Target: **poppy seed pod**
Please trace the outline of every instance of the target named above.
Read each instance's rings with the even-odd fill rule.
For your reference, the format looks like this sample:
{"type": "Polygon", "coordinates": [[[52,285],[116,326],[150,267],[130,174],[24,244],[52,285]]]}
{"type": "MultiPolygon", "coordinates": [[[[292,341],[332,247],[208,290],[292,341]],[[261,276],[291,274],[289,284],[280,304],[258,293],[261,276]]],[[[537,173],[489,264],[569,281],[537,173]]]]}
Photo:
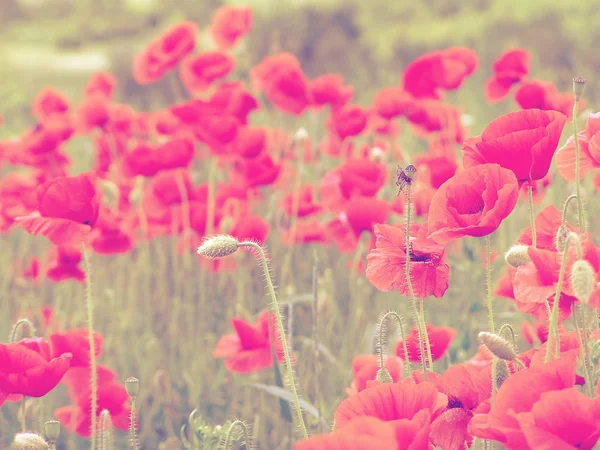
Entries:
{"type": "Polygon", "coordinates": [[[46,436],[50,441],[54,441],[54,442],[59,439],[61,429],[60,424],[61,423],[56,420],[50,420],[46,422],[45,423],[44,428],[46,436]]]}
{"type": "Polygon", "coordinates": [[[135,398],[137,395],[139,391],[139,381],[137,378],[133,377],[129,377],[125,382],[125,388],[130,397],[135,398]]]}
{"type": "Polygon", "coordinates": [[[505,255],[505,261],[511,266],[515,268],[528,264],[531,261],[528,254],[528,246],[524,245],[515,245],[509,249],[505,255]]]}
{"type": "Polygon", "coordinates": [[[571,272],[571,282],[573,289],[575,295],[581,303],[587,304],[588,302],[594,286],[594,270],[588,262],[584,260],[578,260],[573,265],[571,272]]]}
{"type": "Polygon", "coordinates": [[[393,383],[393,380],[388,370],[384,367],[384,368],[379,369],[376,375],[376,380],[381,382],[382,383],[386,384],[393,383]]]}
{"type": "Polygon", "coordinates": [[[49,449],[48,443],[40,436],[34,433],[26,433],[20,433],[16,435],[12,447],[15,450],[44,450],[49,449]]]}
{"type": "Polygon", "coordinates": [[[562,253],[564,250],[567,238],[570,232],[566,226],[567,225],[561,224],[558,229],[555,238],[555,244],[558,251],[562,253]]]}
{"type": "Polygon", "coordinates": [[[581,98],[584,92],[586,83],[586,79],[582,77],[576,77],[574,78],[573,79],[573,92],[575,93],[575,97],[577,101],[581,98]]]}
{"type": "Polygon", "coordinates": [[[239,242],[236,238],[228,235],[218,235],[207,238],[198,248],[196,253],[209,259],[219,259],[230,255],[236,252],[238,248],[239,242]]]}
{"type": "Polygon", "coordinates": [[[478,336],[480,340],[491,352],[495,356],[503,360],[510,361],[514,360],[516,358],[516,354],[514,350],[508,341],[502,337],[496,334],[487,332],[480,332],[478,336]]]}

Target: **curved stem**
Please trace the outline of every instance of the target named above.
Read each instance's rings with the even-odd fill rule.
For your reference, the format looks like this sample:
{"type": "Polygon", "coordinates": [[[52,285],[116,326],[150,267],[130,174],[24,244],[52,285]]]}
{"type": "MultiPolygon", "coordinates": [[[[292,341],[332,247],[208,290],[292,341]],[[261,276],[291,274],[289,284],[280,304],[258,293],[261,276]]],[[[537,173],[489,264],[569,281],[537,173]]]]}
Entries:
{"type": "Polygon", "coordinates": [[[509,324],[503,324],[500,328],[498,334],[502,336],[504,336],[503,335],[505,331],[509,331],[511,340],[512,340],[513,348],[515,349],[515,353],[517,351],[516,336],[513,327],[509,324]]]}
{"type": "Polygon", "coordinates": [[[9,342],[12,343],[16,342],[17,333],[20,327],[26,326],[29,331],[29,337],[35,337],[35,328],[31,321],[26,318],[22,318],[16,322],[12,329],[10,338],[9,342]]]}
{"type": "Polygon", "coordinates": [[[583,204],[581,196],[580,169],[580,148],[578,138],[577,109],[578,103],[577,98],[574,102],[572,115],[573,119],[573,137],[575,145],[576,161],[575,173],[576,193],[578,205],[578,212],[579,232],[583,233],[585,228],[584,217],[583,204]]]}
{"type": "MultiPolygon", "coordinates": [[[[578,198],[576,194],[571,194],[566,200],[563,207],[562,216],[562,220],[561,224],[565,226],[566,221],[566,217],[569,205],[572,200],[576,200],[578,198]]],[[[578,207],[579,209],[579,204],[578,207]]]]}
{"type": "Polygon", "coordinates": [[[533,201],[532,186],[532,182],[530,181],[527,188],[528,194],[528,200],[530,217],[532,237],[532,247],[536,249],[537,242],[536,237],[535,218],[533,201]]]}
{"type": "Polygon", "coordinates": [[[246,448],[250,448],[251,442],[246,424],[240,420],[235,420],[230,426],[227,432],[224,448],[225,450],[229,450],[233,439],[233,432],[236,427],[240,427],[242,429],[244,441],[246,448]]]}
{"type": "Polygon", "coordinates": [[[243,241],[238,244],[238,247],[249,247],[257,253],[264,273],[268,289],[272,302],[272,309],[275,314],[277,325],[280,335],[281,342],[283,349],[285,362],[290,388],[294,402],[293,406],[299,422],[303,438],[307,440],[308,436],[306,427],[299,402],[299,397],[294,380],[292,364],[283,322],[277,298],[269,271],[269,268],[265,254],[261,246],[254,242],[250,241],[243,241]]]}
{"type": "Polygon", "coordinates": [[[518,358],[515,358],[514,361],[519,367],[521,370],[526,369],[526,367],[522,361],[518,358]]]}
{"type": "Polygon", "coordinates": [[[81,249],[85,265],[86,279],[86,302],[88,334],[90,353],[91,387],[91,450],[95,450],[96,446],[97,416],[97,378],[96,357],[95,344],[93,332],[93,322],[94,308],[92,292],[91,271],[90,261],[85,249],[85,246],[82,242],[81,249]]]}
{"type": "Polygon", "coordinates": [[[378,339],[379,337],[378,348],[380,365],[380,369],[384,369],[384,356],[387,352],[386,337],[386,326],[390,317],[393,317],[396,321],[397,326],[400,330],[402,341],[404,362],[403,369],[406,378],[410,375],[410,363],[405,334],[404,332],[403,321],[402,317],[396,311],[389,311],[383,315],[379,322],[379,328],[378,339]]]}

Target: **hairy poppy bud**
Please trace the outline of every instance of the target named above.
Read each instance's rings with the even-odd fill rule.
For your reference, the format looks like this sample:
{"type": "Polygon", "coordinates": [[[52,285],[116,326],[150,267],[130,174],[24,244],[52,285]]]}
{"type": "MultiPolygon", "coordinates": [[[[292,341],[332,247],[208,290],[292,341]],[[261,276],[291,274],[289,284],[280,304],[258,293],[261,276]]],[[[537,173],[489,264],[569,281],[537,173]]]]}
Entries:
{"type": "Polygon", "coordinates": [[[573,289],[575,295],[580,302],[586,304],[588,302],[594,286],[594,270],[588,262],[584,260],[578,260],[573,265],[571,272],[571,282],[573,289]]]}
{"type": "Polygon", "coordinates": [[[308,138],[308,133],[306,129],[302,127],[295,132],[294,139],[297,142],[302,142],[308,138]]]}
{"type": "Polygon", "coordinates": [[[573,92],[575,93],[575,97],[577,101],[581,98],[584,92],[585,88],[586,80],[582,77],[576,77],[574,78],[573,79],[573,92]]]}
{"type": "Polygon", "coordinates": [[[49,449],[48,443],[40,436],[34,433],[24,432],[26,433],[18,433],[15,437],[12,448],[16,450],[45,450],[49,449]]]}
{"type": "Polygon", "coordinates": [[[130,397],[135,398],[137,395],[139,391],[139,380],[134,377],[130,377],[126,379],[125,384],[125,388],[130,397]]]}
{"type": "Polygon", "coordinates": [[[529,264],[530,260],[528,253],[528,246],[524,245],[515,245],[509,249],[505,255],[505,261],[511,266],[515,268],[524,265],[529,264]]]}
{"type": "Polygon", "coordinates": [[[510,375],[507,363],[501,359],[496,362],[496,387],[498,390],[510,375]]]}
{"type": "Polygon", "coordinates": [[[44,426],[46,437],[51,441],[55,442],[59,438],[61,429],[60,424],[58,421],[54,420],[50,420],[50,421],[45,422],[45,426],[44,426]]]}
{"type": "Polygon", "coordinates": [[[563,225],[560,225],[557,231],[555,238],[555,244],[558,251],[562,253],[564,250],[567,238],[570,232],[566,226],[567,225],[561,224],[563,225]]]}
{"type": "Polygon", "coordinates": [[[503,360],[511,361],[516,358],[516,354],[514,350],[508,341],[502,337],[496,334],[487,332],[480,332],[478,336],[480,340],[491,352],[495,356],[503,360]]]}
{"type": "Polygon", "coordinates": [[[393,383],[393,380],[388,370],[384,367],[384,368],[379,369],[376,375],[376,380],[382,382],[380,383],[388,384],[393,383]]]}
{"type": "Polygon", "coordinates": [[[232,254],[236,252],[238,248],[239,242],[236,238],[228,235],[216,235],[205,239],[202,244],[198,248],[196,253],[209,259],[218,259],[232,254]]]}

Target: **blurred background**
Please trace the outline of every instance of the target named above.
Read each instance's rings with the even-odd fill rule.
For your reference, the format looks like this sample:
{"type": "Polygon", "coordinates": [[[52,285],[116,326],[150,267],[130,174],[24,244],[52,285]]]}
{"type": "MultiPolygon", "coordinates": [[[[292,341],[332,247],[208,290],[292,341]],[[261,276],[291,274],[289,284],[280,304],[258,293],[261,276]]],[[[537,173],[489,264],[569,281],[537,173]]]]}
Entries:
{"type": "MultiPolygon", "coordinates": [[[[483,101],[483,87],[493,61],[504,49],[517,46],[529,50],[532,55],[532,77],[553,81],[559,90],[570,90],[571,79],[576,73],[591,79],[600,67],[600,52],[595,51],[600,40],[600,11],[597,0],[558,2],[554,0],[430,0],[426,2],[374,0],[245,0],[254,10],[254,25],[250,36],[238,50],[238,78],[245,79],[249,68],[268,54],[278,50],[289,51],[298,56],[308,77],[330,72],[339,72],[357,91],[358,101],[368,104],[376,87],[398,84],[401,70],[417,56],[429,50],[457,45],[472,47],[479,54],[481,67],[460,94],[460,101],[472,115],[482,115],[479,128],[490,118],[515,107],[510,99],[492,110],[483,101]]],[[[6,133],[30,119],[30,104],[37,91],[45,85],[52,85],[77,101],[88,76],[97,70],[110,70],[119,81],[119,99],[143,110],[149,89],[138,87],[131,77],[132,56],[168,25],[185,18],[197,22],[201,27],[209,23],[212,12],[225,1],[218,0],[2,0],[0,11],[0,113],[4,116],[6,133]]],[[[586,97],[593,102],[596,96],[595,83],[589,83],[586,97]]]]}

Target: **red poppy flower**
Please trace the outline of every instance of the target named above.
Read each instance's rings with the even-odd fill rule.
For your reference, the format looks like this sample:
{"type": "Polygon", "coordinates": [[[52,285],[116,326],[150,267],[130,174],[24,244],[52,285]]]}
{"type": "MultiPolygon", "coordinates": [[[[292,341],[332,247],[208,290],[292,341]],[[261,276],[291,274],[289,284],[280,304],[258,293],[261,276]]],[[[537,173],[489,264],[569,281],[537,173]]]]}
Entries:
{"type": "Polygon", "coordinates": [[[56,247],[49,250],[50,259],[47,266],[46,275],[48,279],[54,282],[59,282],[69,279],[73,279],[79,282],[83,282],[85,279],[85,272],[78,266],[81,262],[82,258],[81,252],[76,248],[56,247]]]}
{"type": "Polygon", "coordinates": [[[547,321],[538,320],[534,323],[524,320],[521,324],[521,333],[524,340],[530,344],[540,343],[542,344],[546,342],[548,338],[549,330],[549,325],[547,321]]]}
{"type": "Polygon", "coordinates": [[[228,49],[234,46],[238,40],[248,34],[252,25],[252,11],[250,7],[239,5],[225,5],[218,8],[213,15],[210,31],[212,38],[219,48],[228,49]]]}
{"type": "Polygon", "coordinates": [[[530,56],[526,50],[518,49],[513,49],[505,52],[494,62],[493,67],[494,75],[486,82],[486,97],[491,104],[500,101],[508,95],[511,87],[527,76],[529,72],[530,56]]]}
{"type": "MultiPolygon", "coordinates": [[[[475,414],[469,425],[469,433],[476,437],[498,441],[510,449],[526,449],[530,448],[520,425],[519,414],[530,412],[539,401],[544,393],[572,388],[574,384],[577,365],[578,350],[574,350],[557,359],[542,365],[521,370],[510,376],[502,385],[488,414],[475,414]]],[[[561,420],[565,418],[561,416],[561,420]]]]}
{"type": "Polygon", "coordinates": [[[518,198],[518,183],[513,173],[509,170],[503,168],[496,164],[482,164],[468,169],[457,174],[442,185],[434,195],[430,205],[427,227],[429,238],[443,244],[463,236],[471,236],[478,237],[485,236],[496,230],[504,218],[510,214],[515,206],[518,198]]]}
{"type": "Polygon", "coordinates": [[[280,53],[275,55],[267,57],[252,69],[250,75],[253,82],[260,91],[262,91],[269,101],[275,106],[283,111],[297,115],[301,114],[311,104],[308,82],[304,74],[296,57],[289,53],[280,53]]]}
{"type": "Polygon", "coordinates": [[[536,109],[532,109],[509,113],[494,120],[486,127],[481,135],[467,140],[462,148],[463,162],[466,169],[483,163],[496,163],[505,168],[512,170],[520,182],[543,179],[547,174],[567,119],[564,114],[554,111],[544,111],[536,109]]]}
{"type": "Polygon", "coordinates": [[[57,245],[72,245],[76,246],[83,241],[97,220],[99,209],[100,195],[95,186],[95,176],[88,173],[73,177],[61,177],[53,179],[43,184],[38,191],[38,209],[39,213],[16,218],[15,222],[30,234],[44,236],[57,245]]]}
{"type": "MultiPolygon", "coordinates": [[[[375,380],[380,367],[378,355],[358,355],[352,361],[352,366],[353,380],[351,386],[345,390],[349,396],[354,395],[362,391],[368,387],[368,382],[375,380]]],[[[393,356],[385,357],[384,366],[395,383],[401,379],[403,364],[402,360],[393,356]]]]}
{"type": "MultiPolygon", "coordinates": [[[[90,367],[90,350],[88,329],[71,329],[64,332],[57,332],[50,335],[49,339],[52,346],[52,354],[55,358],[64,353],[72,354],[71,367],[90,367]]],[[[98,358],[102,352],[103,336],[97,332],[93,333],[95,354],[98,358]]]]}
{"type": "Polygon", "coordinates": [[[303,220],[297,221],[293,229],[285,230],[282,234],[282,241],[285,245],[290,246],[301,243],[318,243],[326,247],[328,241],[326,229],[322,224],[318,222],[316,218],[313,218],[308,220],[303,220]]]}
{"type": "MultiPolygon", "coordinates": [[[[404,296],[410,295],[405,275],[406,254],[405,231],[402,227],[382,224],[376,224],[374,230],[376,241],[376,248],[370,251],[367,257],[366,277],[378,290],[387,291],[394,289],[404,296]]],[[[445,248],[430,240],[411,236],[410,255],[410,274],[414,292],[419,299],[432,295],[439,298],[443,296],[448,287],[449,267],[444,258],[445,248]]]]}
{"type": "Polygon", "coordinates": [[[458,166],[453,156],[442,154],[436,154],[428,152],[415,158],[415,164],[419,169],[419,181],[423,180],[427,180],[430,186],[437,189],[456,173],[458,166]],[[420,171],[423,167],[424,171],[420,171]]]}
{"type": "Polygon", "coordinates": [[[331,73],[317,77],[310,81],[309,86],[311,100],[313,105],[319,107],[328,104],[333,108],[339,108],[347,104],[352,98],[354,94],[354,89],[350,86],[344,85],[344,80],[339,74],[331,73]]]}
{"type": "Polygon", "coordinates": [[[254,110],[259,108],[256,98],[250,94],[246,87],[240,81],[233,81],[231,82],[221,83],[217,86],[215,91],[209,99],[209,104],[213,107],[221,111],[225,114],[233,116],[243,125],[247,124],[249,114],[254,110]]]}
{"type": "Polygon", "coordinates": [[[67,112],[70,107],[70,102],[67,97],[50,87],[46,87],[39,92],[32,104],[33,114],[39,121],[43,121],[52,114],[62,114],[67,112]]]}
{"type": "Polygon", "coordinates": [[[321,211],[322,207],[314,202],[314,189],[312,185],[302,185],[297,193],[291,192],[284,197],[282,204],[284,212],[289,216],[292,216],[295,212],[298,217],[306,217],[317,213],[321,211]],[[297,201],[296,211],[293,211],[295,201],[297,201]],[[297,200],[294,198],[297,195],[297,200]]]}
{"type": "Polygon", "coordinates": [[[195,46],[197,27],[193,22],[181,22],[168,29],[158,38],[149,43],[144,50],[134,58],[133,67],[133,75],[135,80],[140,84],[149,84],[159,80],[166,72],[176,66],[182,58],[193,51],[195,46]]]}
{"type": "Polygon", "coordinates": [[[392,384],[376,384],[351,397],[344,399],[336,410],[334,417],[336,426],[342,427],[357,417],[370,416],[389,422],[394,422],[404,419],[412,419],[418,412],[426,410],[433,420],[444,410],[448,402],[446,395],[440,393],[433,383],[427,381],[416,384],[411,378],[392,384]]]}
{"type": "Polygon", "coordinates": [[[200,92],[206,90],[215,81],[228,75],[235,67],[235,60],[226,54],[218,51],[204,52],[197,55],[190,55],[183,59],[179,69],[180,78],[183,84],[190,93],[200,92]]]}
{"type": "Polygon", "coordinates": [[[227,358],[225,365],[230,371],[238,373],[251,373],[271,367],[273,363],[269,340],[269,316],[271,320],[271,331],[274,341],[278,361],[283,361],[283,350],[277,329],[274,325],[274,314],[264,310],[260,315],[255,323],[251,324],[239,318],[232,319],[232,324],[237,334],[223,336],[217,344],[213,356],[217,358],[227,358]]]}
{"type": "Polygon", "coordinates": [[[276,163],[268,152],[263,152],[255,158],[237,160],[231,173],[232,180],[236,185],[248,188],[271,185],[279,178],[282,169],[282,165],[276,163]]]}
{"type": "Polygon", "coordinates": [[[233,149],[232,153],[243,158],[255,158],[267,149],[267,128],[247,126],[239,129],[235,140],[232,145],[233,149]]]}
{"type": "Polygon", "coordinates": [[[358,135],[364,130],[367,124],[367,115],[361,107],[357,105],[350,105],[337,109],[332,112],[330,126],[343,141],[346,138],[358,135]]]}
{"type": "Polygon", "coordinates": [[[32,397],[43,397],[57,385],[70,367],[71,355],[66,353],[54,358],[50,358],[47,343],[38,339],[25,339],[16,343],[0,344],[0,407],[9,394],[19,394],[32,397]]]}
{"type": "MultiPolygon", "coordinates": [[[[431,352],[433,361],[436,361],[443,357],[454,339],[457,335],[457,331],[450,327],[436,327],[427,323],[427,329],[431,352]]],[[[420,347],[419,342],[418,331],[415,326],[407,337],[406,341],[409,359],[412,362],[421,362],[420,347]]],[[[402,341],[397,341],[395,348],[395,352],[398,357],[404,358],[403,345],[402,341]]]]}
{"type": "MultiPolygon", "coordinates": [[[[554,205],[550,205],[540,212],[536,217],[534,221],[536,230],[536,248],[544,250],[548,250],[557,251],[556,244],[556,237],[557,231],[562,223],[562,215],[554,205]]],[[[532,234],[531,227],[527,227],[518,239],[516,243],[529,246],[532,246],[532,234]]],[[[564,222],[570,232],[577,230],[566,221],[564,222]]]]}
{"type": "MultiPolygon", "coordinates": [[[[578,141],[580,149],[580,181],[590,171],[600,168],[600,113],[592,113],[589,116],[584,129],[578,133],[578,141]]],[[[576,173],[576,162],[575,143],[573,137],[570,136],[564,146],[560,148],[556,156],[556,161],[559,174],[568,181],[574,181],[576,173]]]]}
{"type": "Polygon", "coordinates": [[[376,94],[373,103],[372,108],[375,114],[388,120],[405,115],[409,109],[414,107],[415,101],[412,96],[400,87],[395,86],[381,89],[376,94]]]}
{"type": "Polygon", "coordinates": [[[116,78],[111,74],[107,72],[97,72],[92,75],[88,81],[86,86],[85,91],[86,96],[91,95],[100,94],[107,98],[107,99],[111,99],[114,93],[117,83],[116,78]]]}
{"type": "Polygon", "coordinates": [[[106,128],[110,121],[110,103],[108,98],[101,94],[93,94],[85,97],[79,106],[77,107],[76,114],[78,120],[79,128],[82,132],[87,133],[96,128],[102,130],[106,128]]]}
{"type": "Polygon", "coordinates": [[[255,215],[247,215],[245,216],[238,217],[232,228],[229,230],[229,234],[241,241],[250,240],[261,244],[265,243],[270,231],[270,226],[262,217],[255,215]]]}
{"type": "Polygon", "coordinates": [[[147,177],[155,176],[160,171],[187,167],[191,162],[195,153],[194,143],[191,139],[183,138],[172,138],[161,145],[157,148],[153,148],[146,144],[141,143],[132,150],[124,155],[123,160],[124,169],[127,174],[131,176],[141,175],[147,177]]]}

